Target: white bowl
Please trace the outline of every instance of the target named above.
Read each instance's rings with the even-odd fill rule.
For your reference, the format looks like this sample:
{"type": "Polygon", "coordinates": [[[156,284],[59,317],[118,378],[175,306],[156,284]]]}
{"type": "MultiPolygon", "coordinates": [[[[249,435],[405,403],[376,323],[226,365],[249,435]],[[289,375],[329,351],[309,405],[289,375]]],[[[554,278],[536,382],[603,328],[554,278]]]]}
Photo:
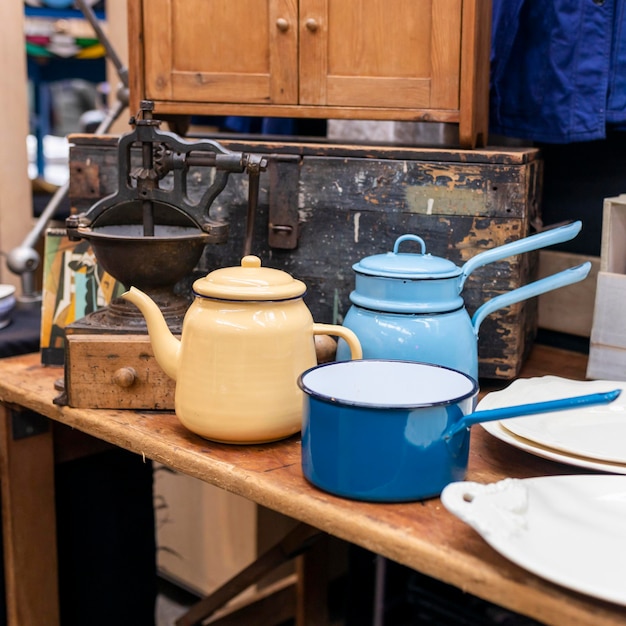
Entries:
{"type": "Polygon", "coordinates": [[[16,304],[15,293],[16,289],[15,286],[6,284],[0,284],[0,329],[4,328],[10,324],[11,320],[11,314],[16,304]]]}

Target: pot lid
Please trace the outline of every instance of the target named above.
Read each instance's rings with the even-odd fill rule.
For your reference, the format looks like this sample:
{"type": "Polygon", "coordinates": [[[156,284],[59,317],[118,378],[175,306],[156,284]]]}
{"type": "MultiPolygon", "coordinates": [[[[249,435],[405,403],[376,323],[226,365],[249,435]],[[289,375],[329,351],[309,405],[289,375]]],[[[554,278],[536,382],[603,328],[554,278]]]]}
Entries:
{"type": "Polygon", "coordinates": [[[415,235],[403,235],[396,240],[393,251],[364,258],[353,266],[354,271],[368,275],[395,278],[413,278],[417,279],[440,278],[450,278],[460,276],[462,269],[449,260],[426,253],[423,239],[415,235]],[[399,245],[405,241],[417,241],[421,247],[421,253],[399,253],[399,245]]]}
{"type": "Polygon", "coordinates": [[[195,295],[219,299],[246,301],[284,300],[303,296],[306,290],[306,286],[303,282],[293,278],[290,274],[284,271],[265,267],[261,267],[261,261],[259,257],[249,255],[242,258],[240,266],[221,268],[210,272],[206,277],[196,280],[193,285],[195,295]]]}

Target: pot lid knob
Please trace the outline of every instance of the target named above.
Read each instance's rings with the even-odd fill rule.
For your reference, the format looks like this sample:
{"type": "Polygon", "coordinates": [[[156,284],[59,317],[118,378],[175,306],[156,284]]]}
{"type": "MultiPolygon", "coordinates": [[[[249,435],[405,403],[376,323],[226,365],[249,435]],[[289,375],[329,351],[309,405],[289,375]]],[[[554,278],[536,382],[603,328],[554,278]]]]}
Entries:
{"type": "Polygon", "coordinates": [[[239,266],[220,268],[209,273],[206,277],[196,280],[193,285],[194,294],[198,296],[227,300],[250,301],[257,301],[284,300],[303,296],[306,290],[306,286],[303,282],[293,278],[289,273],[281,270],[266,267],[262,267],[260,258],[253,255],[243,257],[239,266]]]}

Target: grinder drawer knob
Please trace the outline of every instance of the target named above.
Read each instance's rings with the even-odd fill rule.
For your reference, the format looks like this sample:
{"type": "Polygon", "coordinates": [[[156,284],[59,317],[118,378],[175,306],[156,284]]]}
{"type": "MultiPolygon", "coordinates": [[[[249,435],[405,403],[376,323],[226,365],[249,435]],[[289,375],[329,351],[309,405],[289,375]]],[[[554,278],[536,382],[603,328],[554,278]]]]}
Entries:
{"type": "Polygon", "coordinates": [[[134,368],[130,367],[122,367],[115,371],[113,375],[113,382],[119,386],[123,388],[128,388],[132,386],[137,379],[137,374],[134,368]]]}

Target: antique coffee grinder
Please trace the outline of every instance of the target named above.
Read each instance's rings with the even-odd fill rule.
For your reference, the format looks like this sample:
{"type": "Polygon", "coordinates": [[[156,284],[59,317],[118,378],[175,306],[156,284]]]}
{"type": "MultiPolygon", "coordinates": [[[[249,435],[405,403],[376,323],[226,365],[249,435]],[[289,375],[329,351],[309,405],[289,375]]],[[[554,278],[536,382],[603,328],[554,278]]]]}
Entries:
{"type": "MultiPolygon", "coordinates": [[[[148,294],[159,306],[171,331],[176,334],[181,332],[183,319],[190,302],[188,294],[176,292],[176,285],[192,273],[199,261],[206,245],[226,242],[229,223],[210,217],[211,204],[225,187],[230,173],[247,173],[249,178],[245,241],[243,255],[250,253],[254,219],[257,205],[260,173],[267,167],[267,157],[229,151],[214,140],[188,141],[160,128],[161,122],[153,117],[153,102],[142,100],[139,113],[130,120],[134,130],[120,137],[118,144],[118,187],[116,192],[98,201],[86,211],[66,218],[66,227],[69,238],[74,241],[84,239],[90,243],[99,265],[126,288],[134,286],[148,294]],[[212,168],[208,186],[199,191],[187,183],[191,167],[212,168]]],[[[116,298],[106,307],[90,314],[66,327],[66,342],[64,392],[56,402],[76,407],[103,408],[173,409],[173,384],[162,372],[153,357],[143,316],[135,306],[121,298],[116,298]]]]}

